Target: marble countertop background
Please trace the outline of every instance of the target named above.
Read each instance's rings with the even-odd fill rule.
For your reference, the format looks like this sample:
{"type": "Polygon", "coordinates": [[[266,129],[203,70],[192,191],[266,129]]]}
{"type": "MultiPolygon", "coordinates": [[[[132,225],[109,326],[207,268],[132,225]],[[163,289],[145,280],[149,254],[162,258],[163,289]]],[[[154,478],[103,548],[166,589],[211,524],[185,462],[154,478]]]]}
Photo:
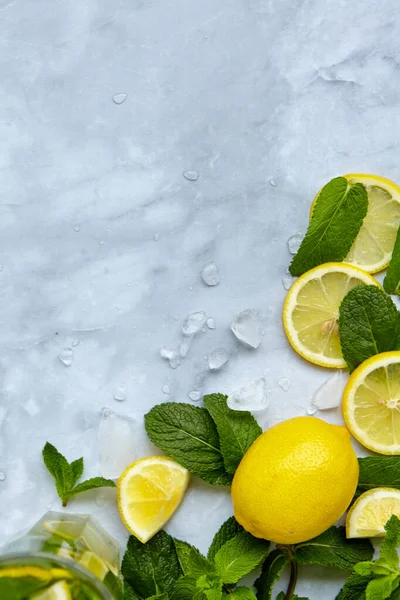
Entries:
{"type": "MultiPolygon", "coordinates": [[[[399,181],[400,95],[399,5],[393,0],[366,0],[352,3],[341,0],[204,0],[195,3],[182,0],[0,0],[0,473],[0,545],[40,517],[47,508],[60,509],[53,482],[42,466],[41,449],[48,439],[72,460],[84,455],[87,475],[98,474],[98,427],[103,406],[141,421],[151,406],[164,400],[189,401],[190,390],[229,392],[258,377],[267,377],[271,405],[259,418],[264,426],[305,412],[315,390],[330,374],[301,361],[288,347],[281,324],[281,309],[286,291],[281,283],[290,260],[286,239],[306,228],[310,203],[317,190],[333,176],[353,171],[377,173],[399,181]],[[216,320],[216,329],[198,335],[187,357],[176,370],[160,357],[160,347],[180,343],[180,325],[187,314],[200,309],[216,320]],[[258,350],[245,349],[229,332],[233,315],[247,308],[259,310],[265,335],[258,350]],[[220,345],[230,353],[229,361],[220,371],[210,372],[203,357],[220,345]],[[201,267],[212,259],[220,267],[220,285],[209,288],[200,279],[201,267]],[[57,358],[65,348],[72,348],[73,360],[69,368],[57,358]],[[124,386],[125,400],[118,403],[113,396],[124,386]],[[197,171],[195,182],[182,176],[185,171],[197,171]],[[285,377],[292,383],[286,392],[278,383],[285,377]]],[[[182,507],[167,529],[205,550],[215,530],[231,512],[229,492],[194,482],[182,507]]],[[[69,503],[71,512],[92,512],[123,545],[128,536],[119,520],[113,491],[91,493],[69,503]]],[[[333,599],[343,578],[339,573],[304,568],[298,590],[311,598],[333,599]]]]}

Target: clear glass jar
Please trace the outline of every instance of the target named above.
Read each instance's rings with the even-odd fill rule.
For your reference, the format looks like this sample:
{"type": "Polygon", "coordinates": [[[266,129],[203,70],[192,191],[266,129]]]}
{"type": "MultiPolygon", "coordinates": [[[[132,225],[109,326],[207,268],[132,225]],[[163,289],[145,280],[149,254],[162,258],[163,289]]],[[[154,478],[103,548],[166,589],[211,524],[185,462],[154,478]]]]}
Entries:
{"type": "Polygon", "coordinates": [[[0,600],[122,600],[122,586],[119,572],[120,560],[120,549],[118,543],[90,516],[49,512],[27,532],[2,548],[0,552],[0,600]]]}

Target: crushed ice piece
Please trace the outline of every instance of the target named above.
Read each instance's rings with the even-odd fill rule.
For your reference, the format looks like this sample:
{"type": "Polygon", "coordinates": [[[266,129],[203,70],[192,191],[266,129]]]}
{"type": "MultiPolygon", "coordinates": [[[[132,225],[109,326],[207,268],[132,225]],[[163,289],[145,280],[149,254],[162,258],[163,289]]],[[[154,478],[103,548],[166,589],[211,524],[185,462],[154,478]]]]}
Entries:
{"type": "Polygon", "coordinates": [[[176,353],[173,349],[167,346],[164,346],[160,348],[160,353],[161,357],[166,359],[169,360],[175,357],[176,353]]]}
{"type": "Polygon", "coordinates": [[[312,400],[312,405],[315,409],[322,410],[326,410],[336,408],[340,405],[348,378],[344,371],[338,370],[321,385],[316,391],[312,400]]]}
{"type": "Polygon", "coordinates": [[[126,396],[126,388],[123,386],[118,386],[114,394],[114,399],[121,402],[125,400],[126,396]]]}
{"type": "Polygon", "coordinates": [[[311,406],[308,407],[306,413],[307,411],[307,415],[311,416],[315,414],[317,412],[317,408],[311,405],[311,406]]]}
{"type": "Polygon", "coordinates": [[[166,384],[162,386],[161,391],[165,394],[170,394],[171,390],[170,391],[170,386],[166,384]]]}
{"type": "Polygon", "coordinates": [[[80,227],[78,224],[73,227],[73,228],[75,232],[79,232],[80,231],[80,227]]]}
{"type": "Polygon", "coordinates": [[[113,96],[113,100],[115,104],[119,105],[123,103],[126,99],[127,98],[127,94],[125,93],[118,93],[113,96]]]}
{"type": "Polygon", "coordinates": [[[0,472],[0,481],[4,481],[6,478],[6,476],[4,472],[0,472]]]}
{"type": "Polygon", "coordinates": [[[224,347],[218,347],[211,351],[208,357],[208,362],[210,370],[217,370],[221,368],[225,364],[226,364],[229,359],[228,353],[224,347]]]}
{"type": "Polygon", "coordinates": [[[285,392],[288,391],[291,386],[291,382],[290,379],[286,378],[279,379],[278,384],[285,392]]]}
{"type": "Polygon", "coordinates": [[[181,327],[183,334],[188,336],[197,334],[201,330],[204,325],[206,321],[206,313],[203,311],[197,311],[199,312],[192,313],[187,316],[184,322],[181,327]]]}
{"type": "Polygon", "coordinates": [[[289,290],[293,284],[294,282],[294,278],[292,277],[283,277],[282,280],[282,284],[285,290],[289,290]]]}
{"type": "Polygon", "coordinates": [[[188,395],[191,400],[196,402],[200,400],[201,398],[201,392],[195,390],[191,390],[188,395]]]}
{"type": "Polygon", "coordinates": [[[188,180],[191,181],[197,181],[198,177],[199,179],[199,174],[197,171],[193,170],[187,170],[183,172],[183,176],[188,180]]]}
{"type": "Polygon", "coordinates": [[[204,282],[209,286],[213,286],[217,285],[220,281],[220,279],[218,267],[215,262],[210,262],[203,266],[201,272],[201,276],[204,282]]]}
{"type": "Polygon", "coordinates": [[[292,255],[295,255],[298,251],[304,238],[303,234],[299,233],[296,233],[296,234],[290,237],[287,242],[288,247],[289,251],[292,255]]]}
{"type": "Polygon", "coordinates": [[[232,331],[237,338],[245,344],[257,349],[261,342],[261,329],[258,312],[255,310],[247,309],[235,316],[231,326],[232,331]]]}
{"type": "Polygon", "coordinates": [[[208,328],[211,329],[215,329],[216,327],[215,320],[212,318],[208,318],[206,322],[208,328]]]}
{"type": "Polygon", "coordinates": [[[73,350],[70,348],[65,348],[59,353],[58,357],[61,362],[66,366],[68,367],[72,364],[74,356],[73,350]]]}
{"type": "Polygon", "coordinates": [[[265,378],[260,378],[241,388],[231,393],[228,397],[227,404],[232,410],[243,411],[261,411],[267,408],[269,403],[267,383],[265,378]]]}
{"type": "Polygon", "coordinates": [[[154,241],[158,242],[160,239],[160,235],[157,233],[156,232],[153,236],[154,241]]]}
{"type": "Polygon", "coordinates": [[[182,358],[186,357],[189,351],[192,344],[192,339],[194,339],[190,337],[186,337],[180,344],[179,349],[179,353],[182,358]]]}
{"type": "Polygon", "coordinates": [[[100,474],[104,477],[114,479],[118,478],[126,467],[138,459],[139,447],[138,423],[134,419],[115,413],[105,407],[101,413],[101,418],[98,429],[98,455],[100,474]]]}

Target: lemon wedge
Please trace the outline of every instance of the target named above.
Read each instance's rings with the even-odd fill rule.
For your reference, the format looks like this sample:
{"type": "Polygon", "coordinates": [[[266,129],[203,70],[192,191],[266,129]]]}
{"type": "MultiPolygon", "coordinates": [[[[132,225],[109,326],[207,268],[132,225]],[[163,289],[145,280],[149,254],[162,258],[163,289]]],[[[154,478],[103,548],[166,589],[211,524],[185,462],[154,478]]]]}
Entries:
{"type": "Polygon", "coordinates": [[[118,482],[118,502],[120,515],[122,520],[129,531],[144,543],[150,539],[160,530],[176,511],[182,501],[189,482],[189,472],[171,459],[164,456],[154,456],[142,459],[129,466],[121,476],[118,482]]]}
{"type": "Polygon", "coordinates": [[[359,497],[350,510],[347,516],[346,523],[346,538],[375,537],[382,537],[386,534],[384,527],[387,522],[393,514],[400,518],[400,491],[392,488],[376,488],[366,492],[359,497]]]}
{"type": "Polygon", "coordinates": [[[43,591],[31,596],[32,600],[72,600],[69,586],[66,581],[60,581],[43,591]]]}
{"type": "Polygon", "coordinates": [[[351,375],[345,389],[343,399],[343,415],[348,428],[356,439],[365,447],[378,453],[392,455],[400,454],[400,351],[394,351],[379,354],[363,362],[351,375]]]}
{"type": "Polygon", "coordinates": [[[346,364],[342,355],[338,327],[339,307],[343,298],[349,290],[360,284],[371,285],[380,285],[373,277],[360,269],[344,263],[325,263],[303,274],[292,286],[287,295],[283,310],[283,324],[288,339],[295,351],[307,360],[315,364],[331,368],[345,368],[346,364]]]}

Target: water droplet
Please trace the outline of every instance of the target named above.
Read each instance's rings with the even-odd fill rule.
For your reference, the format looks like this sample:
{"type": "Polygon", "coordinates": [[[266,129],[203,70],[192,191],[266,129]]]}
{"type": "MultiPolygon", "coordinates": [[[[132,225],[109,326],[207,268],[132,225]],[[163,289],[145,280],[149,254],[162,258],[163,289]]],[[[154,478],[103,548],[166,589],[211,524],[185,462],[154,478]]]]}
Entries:
{"type": "Polygon", "coordinates": [[[193,286],[190,286],[188,287],[189,291],[193,291],[194,287],[193,289],[193,286]]]}
{"type": "Polygon", "coordinates": [[[80,231],[80,227],[79,225],[75,225],[73,228],[75,232],[79,232],[80,231]]]}
{"type": "Polygon", "coordinates": [[[206,355],[204,355],[203,358],[205,361],[208,361],[208,356],[206,355]]]}
{"type": "Polygon", "coordinates": [[[227,363],[229,359],[228,353],[224,347],[218,347],[211,352],[208,357],[208,362],[210,370],[217,370],[227,363]]]}
{"type": "Polygon", "coordinates": [[[173,315],[173,320],[177,322],[179,319],[179,318],[176,314],[174,317],[173,315]]]}
{"type": "Polygon", "coordinates": [[[183,172],[183,175],[187,180],[191,181],[195,181],[199,178],[199,174],[197,171],[193,170],[188,170],[183,172]]]}
{"type": "Polygon", "coordinates": [[[120,311],[122,307],[120,306],[122,305],[116,305],[116,310],[120,311]]]}
{"type": "Polygon", "coordinates": [[[73,362],[74,354],[71,348],[65,348],[59,353],[58,357],[61,362],[67,367],[71,366],[72,362],[73,362]]]}
{"type": "Polygon", "coordinates": [[[294,255],[297,253],[300,247],[304,237],[301,233],[296,233],[296,234],[290,237],[287,242],[288,248],[290,253],[294,255]]]}
{"type": "Polygon", "coordinates": [[[206,333],[207,330],[206,327],[204,327],[200,330],[204,333],[206,333]]]}
{"type": "Polygon", "coordinates": [[[201,398],[201,392],[195,390],[191,390],[188,395],[191,400],[196,402],[200,400],[201,398]]]}
{"type": "Polygon", "coordinates": [[[207,327],[210,329],[215,329],[216,327],[215,320],[212,318],[208,318],[206,324],[207,322],[207,327]]]}
{"type": "Polygon", "coordinates": [[[160,353],[161,357],[169,361],[169,364],[171,368],[176,369],[180,364],[180,358],[181,358],[178,352],[177,352],[171,348],[166,346],[164,346],[160,349],[160,353]]]}
{"type": "Polygon", "coordinates": [[[102,246],[106,243],[104,242],[106,241],[102,240],[100,242],[99,240],[99,245],[102,246]]]}
{"type": "Polygon", "coordinates": [[[283,378],[279,380],[278,384],[285,392],[288,391],[291,386],[291,381],[287,378],[283,378]]]}
{"type": "Polygon", "coordinates": [[[201,276],[204,282],[209,286],[213,286],[217,285],[220,281],[220,279],[218,267],[215,262],[210,262],[203,266],[201,272],[201,276]]]}
{"type": "Polygon", "coordinates": [[[311,406],[307,408],[307,411],[306,411],[309,416],[310,416],[314,415],[317,411],[317,409],[316,407],[311,405],[311,406]]]}
{"type": "Polygon", "coordinates": [[[4,481],[6,478],[6,476],[4,472],[0,472],[0,481],[4,481]]]}
{"type": "Polygon", "coordinates": [[[3,266],[4,265],[0,264],[0,272],[3,271],[3,266]]]}
{"type": "Polygon", "coordinates": [[[191,337],[186,337],[181,343],[179,347],[179,353],[182,358],[186,357],[190,349],[192,342],[193,338],[191,337]]]}
{"type": "Polygon", "coordinates": [[[160,239],[160,235],[158,233],[154,233],[153,237],[154,241],[158,242],[160,239]]]}
{"type": "Polygon", "coordinates": [[[46,510],[51,510],[53,508],[53,504],[52,503],[48,503],[50,504],[46,505],[46,510]]]}
{"type": "Polygon", "coordinates": [[[118,386],[114,394],[114,399],[121,402],[125,400],[126,396],[126,388],[123,386],[118,386]]]}
{"type": "Polygon", "coordinates": [[[294,281],[294,278],[290,277],[283,277],[282,280],[282,284],[285,290],[289,290],[291,287],[294,281]]]}
{"type": "Polygon", "coordinates": [[[98,507],[100,507],[104,506],[105,502],[105,497],[103,493],[101,492],[96,495],[95,502],[98,507]]]}
{"type": "Polygon", "coordinates": [[[170,394],[171,390],[170,391],[170,386],[168,385],[163,385],[161,389],[161,391],[165,394],[170,394]]]}
{"type": "Polygon", "coordinates": [[[274,179],[270,179],[269,182],[269,183],[272,187],[276,187],[276,183],[274,179]]]}
{"type": "Polygon", "coordinates": [[[72,346],[74,347],[78,346],[80,342],[79,339],[76,338],[72,340],[72,346]]]}
{"type": "Polygon", "coordinates": [[[113,96],[113,100],[115,104],[119,105],[123,103],[126,99],[127,98],[127,94],[125,93],[118,93],[113,96]]]}
{"type": "Polygon", "coordinates": [[[239,314],[235,316],[231,326],[231,330],[237,338],[245,344],[253,348],[258,348],[261,342],[261,329],[258,312],[250,309],[246,309],[239,314]]]}
{"type": "Polygon", "coordinates": [[[206,321],[206,313],[203,311],[197,311],[199,312],[192,313],[187,316],[184,322],[181,327],[183,334],[188,336],[197,334],[201,330],[204,325],[206,321]]]}

